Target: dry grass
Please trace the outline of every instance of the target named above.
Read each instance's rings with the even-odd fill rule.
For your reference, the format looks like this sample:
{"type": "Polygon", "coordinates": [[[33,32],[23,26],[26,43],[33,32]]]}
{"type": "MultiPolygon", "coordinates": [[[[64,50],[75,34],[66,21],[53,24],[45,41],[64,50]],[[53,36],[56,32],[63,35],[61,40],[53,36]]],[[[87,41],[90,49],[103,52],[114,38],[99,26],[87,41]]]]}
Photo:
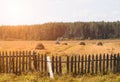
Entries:
{"type": "Polygon", "coordinates": [[[54,79],[50,79],[49,76],[45,76],[42,74],[38,72],[36,73],[32,73],[24,74],[19,76],[12,74],[0,74],[0,82],[120,82],[120,75],[113,74],[105,75],[98,75],[94,76],[92,75],[93,76],[89,75],[77,76],[75,77],[74,75],[74,77],[70,75],[66,75],[60,76],[55,75],[54,79]]]}
{"type": "Polygon", "coordinates": [[[65,41],[61,42],[64,43],[66,42],[70,45],[61,45],[63,44],[57,45],[56,46],[55,41],[0,41],[0,50],[13,50],[11,51],[15,50],[13,51],[20,50],[34,50],[37,44],[39,43],[43,43],[44,47],[45,45],[45,50],[39,50],[39,52],[44,53],[59,54],[63,55],[66,54],[70,54],[68,55],[73,54],[92,54],[107,53],[120,53],[120,40],[87,40],[83,41],[87,44],[84,46],[82,45],[78,45],[80,41],[67,41],[63,42],[65,41]],[[99,42],[103,42],[105,44],[102,46],[98,46],[95,44],[99,42]]]}

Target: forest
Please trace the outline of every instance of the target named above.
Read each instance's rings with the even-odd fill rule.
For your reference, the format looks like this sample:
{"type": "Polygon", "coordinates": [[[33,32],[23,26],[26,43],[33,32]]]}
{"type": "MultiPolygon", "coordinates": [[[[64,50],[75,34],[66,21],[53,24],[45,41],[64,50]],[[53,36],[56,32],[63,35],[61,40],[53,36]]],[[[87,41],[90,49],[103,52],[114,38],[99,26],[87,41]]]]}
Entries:
{"type": "Polygon", "coordinates": [[[111,22],[107,22],[102,21],[98,22],[54,22],[41,24],[29,25],[18,25],[14,26],[4,25],[0,26],[0,40],[9,40],[7,41],[16,40],[54,40],[58,39],[67,40],[80,40],[91,39],[89,40],[94,39],[119,39],[120,37],[120,21],[111,22]]]}

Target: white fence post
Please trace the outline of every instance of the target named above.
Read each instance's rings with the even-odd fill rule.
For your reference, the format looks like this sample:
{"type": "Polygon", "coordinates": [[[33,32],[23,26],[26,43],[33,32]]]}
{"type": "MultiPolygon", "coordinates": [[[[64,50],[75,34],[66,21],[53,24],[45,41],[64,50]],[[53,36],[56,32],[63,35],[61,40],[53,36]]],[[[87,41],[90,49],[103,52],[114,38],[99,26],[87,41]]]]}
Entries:
{"type": "Polygon", "coordinates": [[[50,78],[54,79],[52,68],[50,58],[51,57],[47,56],[47,63],[50,75],[50,78]]]}

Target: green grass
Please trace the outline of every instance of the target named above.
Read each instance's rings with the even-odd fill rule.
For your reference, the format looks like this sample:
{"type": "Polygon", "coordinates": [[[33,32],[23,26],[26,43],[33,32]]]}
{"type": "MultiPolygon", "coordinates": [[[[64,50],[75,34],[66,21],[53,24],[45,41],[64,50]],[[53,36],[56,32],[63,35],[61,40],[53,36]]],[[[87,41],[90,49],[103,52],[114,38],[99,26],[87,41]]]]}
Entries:
{"type": "Polygon", "coordinates": [[[44,74],[36,72],[37,73],[29,73],[20,75],[8,74],[0,74],[0,82],[120,82],[120,74],[115,74],[101,75],[87,75],[79,76],[65,75],[59,76],[57,75],[56,74],[54,79],[50,79],[49,76],[45,76],[44,74]]]}

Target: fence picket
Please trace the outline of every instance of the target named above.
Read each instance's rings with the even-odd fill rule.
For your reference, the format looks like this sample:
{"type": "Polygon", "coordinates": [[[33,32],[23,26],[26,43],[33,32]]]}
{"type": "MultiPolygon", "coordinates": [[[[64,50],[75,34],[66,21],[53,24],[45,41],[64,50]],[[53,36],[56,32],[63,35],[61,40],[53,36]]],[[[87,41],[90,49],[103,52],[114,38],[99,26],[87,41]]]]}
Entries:
{"type": "Polygon", "coordinates": [[[73,55],[71,58],[71,73],[73,73],[73,55]]]}
{"type": "Polygon", "coordinates": [[[77,57],[75,55],[74,66],[74,70],[75,68],[74,72],[76,75],[77,71],[77,68],[76,70],[77,66],[77,57]]]}
{"type": "Polygon", "coordinates": [[[110,56],[110,70],[112,73],[112,67],[113,69],[112,65],[113,67],[112,62],[113,64],[112,59],[112,53],[110,56]]]}
{"type": "Polygon", "coordinates": [[[85,73],[84,72],[83,68],[84,70],[84,56],[82,54],[81,63],[81,74],[85,73]]]}
{"type": "Polygon", "coordinates": [[[88,59],[88,73],[90,73],[90,58],[91,56],[89,54],[88,59]]]}
{"type": "Polygon", "coordinates": [[[62,65],[61,60],[61,56],[59,56],[59,73],[62,74],[62,65]]]}
{"type": "Polygon", "coordinates": [[[105,72],[105,53],[103,56],[103,70],[102,68],[103,71],[103,75],[105,72]]]}
{"type": "Polygon", "coordinates": [[[91,61],[92,65],[91,67],[92,73],[93,75],[94,73],[94,55],[92,55],[92,63],[91,61]]]}
{"type": "Polygon", "coordinates": [[[80,56],[78,56],[78,74],[80,74],[80,56]]]}
{"type": "Polygon", "coordinates": [[[96,55],[96,63],[95,67],[96,66],[95,72],[97,75],[98,71],[98,55],[96,55]]]}
{"type": "Polygon", "coordinates": [[[106,60],[107,58],[106,63],[106,73],[108,73],[109,69],[108,70],[109,66],[109,54],[107,54],[107,56],[106,60]]]}
{"type": "Polygon", "coordinates": [[[60,73],[58,71],[58,56],[56,56],[56,74],[60,73]]]}
{"type": "Polygon", "coordinates": [[[67,73],[69,73],[69,64],[70,60],[69,62],[69,56],[67,56],[67,63],[66,61],[67,69],[67,73]]]}
{"type": "Polygon", "coordinates": [[[54,56],[52,56],[52,70],[54,74],[54,56]]]}
{"type": "Polygon", "coordinates": [[[101,65],[102,67],[101,63],[102,65],[101,61],[102,63],[102,57],[100,53],[99,58],[99,70],[100,74],[102,71],[101,67],[102,69],[101,65]]]}

